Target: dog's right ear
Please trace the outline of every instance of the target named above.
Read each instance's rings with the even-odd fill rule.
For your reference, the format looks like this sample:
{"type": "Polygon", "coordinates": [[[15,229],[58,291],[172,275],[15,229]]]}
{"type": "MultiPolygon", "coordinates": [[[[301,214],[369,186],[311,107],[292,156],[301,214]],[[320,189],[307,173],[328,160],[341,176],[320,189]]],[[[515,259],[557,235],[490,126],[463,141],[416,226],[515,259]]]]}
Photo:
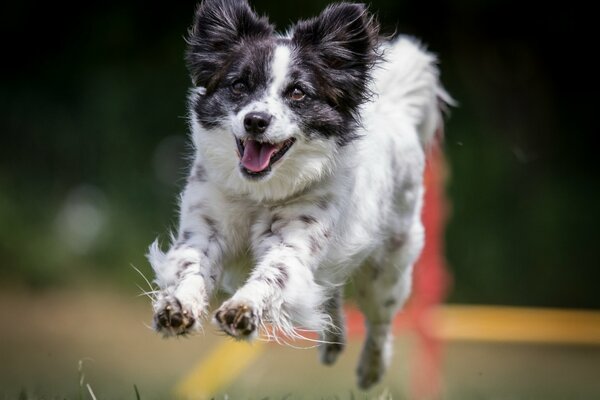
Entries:
{"type": "Polygon", "coordinates": [[[250,7],[247,0],[204,0],[197,8],[193,24],[189,31],[189,35],[187,39],[188,46],[186,54],[186,63],[194,85],[206,88],[210,90],[217,80],[218,73],[224,70],[224,66],[228,60],[235,56],[237,47],[242,45],[244,41],[249,39],[267,37],[273,34],[274,29],[265,17],[259,17],[250,7]]]}

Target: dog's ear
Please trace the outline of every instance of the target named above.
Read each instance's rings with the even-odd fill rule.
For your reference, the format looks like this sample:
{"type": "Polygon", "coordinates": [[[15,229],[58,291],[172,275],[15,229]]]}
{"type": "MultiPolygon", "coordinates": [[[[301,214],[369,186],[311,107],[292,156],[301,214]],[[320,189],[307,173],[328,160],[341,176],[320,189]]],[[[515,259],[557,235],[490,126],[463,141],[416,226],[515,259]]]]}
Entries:
{"type": "Polygon", "coordinates": [[[348,102],[347,106],[354,108],[365,99],[355,97],[362,92],[366,97],[366,84],[370,76],[371,68],[378,58],[379,26],[374,17],[369,14],[364,4],[348,3],[337,3],[328,7],[317,17],[310,20],[299,22],[294,29],[293,40],[296,46],[307,50],[305,54],[314,54],[317,69],[325,73],[324,77],[328,82],[335,101],[348,102]],[[356,96],[347,96],[351,92],[356,96]]]}
{"type": "Polygon", "coordinates": [[[204,0],[197,8],[193,24],[189,31],[187,40],[188,46],[186,54],[186,63],[194,85],[208,88],[218,72],[223,70],[224,65],[228,59],[235,55],[235,49],[246,40],[270,36],[273,32],[273,27],[265,17],[259,17],[250,7],[247,0],[204,0]]]}

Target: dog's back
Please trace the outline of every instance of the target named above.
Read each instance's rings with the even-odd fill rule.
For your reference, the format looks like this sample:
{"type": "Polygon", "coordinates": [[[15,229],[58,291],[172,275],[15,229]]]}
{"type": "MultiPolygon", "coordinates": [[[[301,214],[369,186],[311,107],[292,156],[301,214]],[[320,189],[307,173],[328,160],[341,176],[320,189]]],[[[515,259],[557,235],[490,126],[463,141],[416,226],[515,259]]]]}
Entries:
{"type": "MultiPolygon", "coordinates": [[[[368,388],[378,381],[387,367],[391,353],[391,339],[390,322],[409,296],[412,282],[412,268],[421,253],[424,243],[424,229],[420,219],[424,189],[423,176],[428,146],[443,126],[442,109],[453,101],[439,83],[435,57],[427,52],[413,40],[402,37],[394,41],[382,45],[383,54],[382,61],[375,67],[373,85],[373,100],[364,106],[362,139],[356,143],[355,152],[350,163],[353,189],[347,204],[343,226],[339,231],[344,232],[338,251],[339,260],[331,260],[332,265],[342,262],[344,256],[354,254],[353,262],[345,262],[355,267],[356,300],[366,319],[368,336],[365,342],[358,368],[359,386],[368,388]]],[[[339,350],[337,345],[327,344],[321,348],[322,361],[334,360],[339,350]]],[[[343,334],[335,331],[324,335],[326,341],[334,343],[343,342],[343,334]]]]}
{"type": "Polygon", "coordinates": [[[422,178],[428,146],[443,129],[443,109],[454,102],[441,85],[435,56],[425,51],[423,47],[412,38],[400,37],[392,41],[381,43],[382,60],[374,67],[371,100],[365,104],[361,117],[362,124],[358,134],[362,137],[345,152],[343,163],[348,171],[346,177],[340,174],[339,178],[352,181],[347,185],[353,189],[348,200],[347,216],[344,220],[345,227],[339,230],[347,234],[341,241],[337,256],[332,254],[331,264],[339,263],[349,254],[360,253],[355,261],[359,262],[373,253],[377,254],[391,236],[403,234],[420,218],[422,178]]]}

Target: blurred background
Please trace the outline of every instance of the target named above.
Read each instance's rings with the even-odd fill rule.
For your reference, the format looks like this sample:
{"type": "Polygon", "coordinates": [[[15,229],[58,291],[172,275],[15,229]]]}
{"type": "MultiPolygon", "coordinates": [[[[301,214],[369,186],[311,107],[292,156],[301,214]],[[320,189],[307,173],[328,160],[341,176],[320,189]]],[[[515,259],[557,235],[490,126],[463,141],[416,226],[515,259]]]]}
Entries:
{"type": "MultiPolygon", "coordinates": [[[[5,322],[0,337],[6,363],[0,380],[1,396],[65,395],[78,385],[77,358],[94,351],[79,329],[90,328],[112,349],[111,330],[89,314],[110,318],[123,311],[122,322],[133,318],[141,333],[121,329],[119,338],[139,343],[133,335],[151,336],[141,323],[151,321],[147,301],[136,296],[141,279],[131,265],[150,275],[144,256],[147,246],[158,236],[166,243],[168,230],[175,228],[177,196],[185,181],[187,155],[186,92],[189,82],[183,60],[184,38],[197,2],[108,2],[99,3],[5,2],[0,6],[2,55],[0,82],[0,251],[0,309],[5,322]],[[72,330],[74,337],[51,336],[58,327],[72,330]],[[70,313],[60,322],[47,316],[58,309],[70,313]],[[48,370],[69,371],[74,376],[53,375],[48,370]]],[[[443,83],[459,103],[448,118],[443,146],[448,168],[446,194],[450,208],[445,234],[445,256],[453,280],[447,303],[588,309],[600,309],[600,264],[597,250],[598,180],[592,136],[597,133],[597,95],[590,85],[595,74],[588,40],[592,34],[586,11],[575,2],[539,5],[513,0],[423,2],[419,1],[373,0],[370,9],[377,12],[385,33],[400,32],[418,37],[439,57],[443,83]]],[[[311,0],[293,3],[268,0],[250,2],[283,32],[292,21],[318,14],[328,2],[311,0]]],[[[598,347],[562,349],[563,368],[586,371],[600,367],[598,347]],[[577,355],[596,356],[578,364],[577,355]]],[[[156,393],[169,388],[183,372],[174,361],[168,373],[151,360],[140,356],[140,364],[150,363],[162,377],[156,393]]],[[[481,351],[451,347],[457,357],[496,358],[498,347],[483,346],[481,351]]],[[[164,354],[180,354],[190,366],[198,356],[169,343],[164,354]]],[[[497,390],[484,386],[471,392],[475,399],[497,390]]],[[[95,366],[99,377],[110,377],[109,367],[95,366]]],[[[118,374],[128,388],[135,382],[125,372],[118,374]]],[[[587,383],[589,392],[600,397],[600,388],[587,383]]],[[[141,354],[153,354],[152,348],[139,347],[141,354]]],[[[506,360],[507,370],[522,362],[506,360]]],[[[121,398],[134,398],[117,386],[121,398]]],[[[191,344],[203,352],[201,338],[191,344]]],[[[527,346],[523,355],[542,350],[527,346]]],[[[547,353],[542,352],[540,364],[547,365],[547,353]]],[[[160,346],[153,336],[147,346],[160,346]]],[[[566,381],[566,394],[573,387],[566,381]]]]}

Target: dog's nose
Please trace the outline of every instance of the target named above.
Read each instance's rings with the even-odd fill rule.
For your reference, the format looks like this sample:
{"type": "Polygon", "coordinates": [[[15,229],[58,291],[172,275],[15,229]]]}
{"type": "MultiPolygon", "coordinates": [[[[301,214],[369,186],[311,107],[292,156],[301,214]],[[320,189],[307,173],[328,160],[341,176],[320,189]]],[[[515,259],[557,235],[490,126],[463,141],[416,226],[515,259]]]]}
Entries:
{"type": "Polygon", "coordinates": [[[264,112],[250,112],[245,116],[244,121],[244,126],[247,132],[251,134],[260,134],[265,132],[269,125],[272,118],[271,115],[264,112]]]}

